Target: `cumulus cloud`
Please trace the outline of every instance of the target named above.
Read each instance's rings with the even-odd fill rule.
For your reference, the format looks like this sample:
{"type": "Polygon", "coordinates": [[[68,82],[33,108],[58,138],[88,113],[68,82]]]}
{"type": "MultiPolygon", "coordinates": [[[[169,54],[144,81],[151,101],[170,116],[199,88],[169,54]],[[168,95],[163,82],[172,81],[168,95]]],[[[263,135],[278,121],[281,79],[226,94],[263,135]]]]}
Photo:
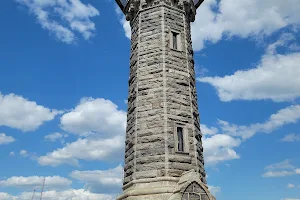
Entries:
{"type": "Polygon", "coordinates": [[[204,48],[206,43],[216,43],[224,38],[228,39],[234,36],[245,38],[251,37],[258,38],[268,36],[281,29],[290,26],[295,26],[299,25],[300,17],[298,10],[300,10],[300,5],[298,0],[289,0],[285,1],[277,0],[270,1],[248,0],[243,0],[239,1],[233,0],[224,0],[220,1],[214,0],[206,0],[197,11],[196,21],[192,24],[192,34],[194,49],[196,50],[200,50],[204,48]]]}
{"type": "Polygon", "coordinates": [[[13,137],[9,136],[8,136],[4,133],[0,133],[0,145],[7,144],[14,142],[15,140],[13,137]]]}
{"type": "Polygon", "coordinates": [[[300,175],[300,168],[297,168],[291,164],[289,160],[286,160],[279,163],[273,164],[266,167],[265,166],[265,171],[266,171],[262,176],[266,178],[283,177],[295,175],[300,175]]]}
{"type": "Polygon", "coordinates": [[[203,144],[205,160],[206,164],[215,164],[224,161],[236,159],[239,159],[240,157],[235,151],[233,148],[238,147],[241,143],[240,139],[237,139],[227,135],[223,134],[212,135],[214,136],[207,138],[203,137],[203,144]]]}
{"type": "Polygon", "coordinates": [[[262,123],[256,123],[248,125],[240,125],[232,124],[228,122],[221,120],[218,121],[218,127],[210,127],[204,124],[201,124],[201,131],[203,134],[203,139],[204,155],[206,164],[215,164],[226,161],[240,158],[240,155],[236,152],[235,148],[239,147],[241,143],[252,137],[258,133],[270,133],[275,130],[285,125],[293,123],[297,123],[300,119],[300,105],[293,105],[286,108],[280,110],[276,113],[271,115],[268,120],[262,123]]]}
{"type": "Polygon", "coordinates": [[[120,24],[122,25],[125,33],[125,36],[129,39],[131,39],[131,30],[130,23],[126,20],[125,16],[122,11],[121,11],[119,7],[118,8],[117,6],[115,10],[118,16],[120,24]]]}
{"type": "Polygon", "coordinates": [[[27,157],[28,156],[28,152],[26,150],[22,150],[21,149],[20,154],[22,157],[27,157]]]}
{"type": "Polygon", "coordinates": [[[25,132],[29,131],[33,131],[40,127],[43,123],[54,119],[55,116],[61,112],[59,111],[50,109],[40,105],[33,101],[30,101],[20,96],[14,94],[4,95],[0,94],[0,126],[7,126],[13,128],[19,129],[25,132]]]}
{"type": "Polygon", "coordinates": [[[18,200],[18,198],[7,193],[1,192],[0,193],[0,200],[18,200]]]}
{"type": "Polygon", "coordinates": [[[40,189],[42,185],[45,177],[45,189],[49,190],[50,189],[60,189],[58,190],[64,189],[70,187],[70,186],[72,182],[69,180],[65,178],[58,176],[54,176],[42,177],[36,176],[24,177],[20,176],[20,177],[15,176],[4,180],[0,180],[0,187],[12,187],[26,189],[32,190],[33,189],[40,189]]]}
{"type": "Polygon", "coordinates": [[[290,106],[280,110],[276,113],[271,115],[267,121],[263,123],[258,123],[247,125],[248,126],[243,125],[239,125],[231,124],[225,121],[219,120],[219,123],[223,132],[224,132],[229,135],[234,136],[242,137],[243,139],[247,139],[251,137],[260,132],[265,133],[270,133],[275,130],[285,125],[293,123],[297,123],[300,119],[300,105],[293,105],[291,106],[290,106]]]}
{"type": "Polygon", "coordinates": [[[300,134],[289,134],[285,136],[282,140],[284,142],[296,142],[300,141],[300,134]]]}
{"type": "Polygon", "coordinates": [[[66,146],[58,149],[45,155],[38,158],[39,165],[49,165],[54,167],[60,165],[65,164],[77,166],[79,165],[79,160],[86,160],[90,161],[97,160],[105,161],[112,160],[121,160],[123,157],[124,146],[125,142],[123,136],[117,136],[110,138],[106,139],[102,139],[98,137],[91,137],[93,136],[85,138],[81,138],[74,142],[66,144],[66,146]]]}
{"type": "Polygon", "coordinates": [[[121,191],[121,188],[123,180],[123,167],[120,165],[115,168],[107,170],[82,171],[73,171],[70,175],[72,178],[80,181],[84,183],[85,183],[85,189],[92,192],[99,193],[117,193],[121,191]]]}
{"type": "Polygon", "coordinates": [[[68,44],[75,43],[77,38],[76,35],[77,33],[82,35],[85,40],[89,40],[93,36],[96,29],[94,22],[91,21],[91,18],[99,15],[99,11],[91,5],[82,3],[81,0],[43,0],[45,1],[37,0],[15,0],[19,3],[28,7],[31,13],[36,16],[38,22],[42,27],[42,28],[47,30],[59,40],[63,42],[68,44]]]}
{"type": "Polygon", "coordinates": [[[118,110],[118,106],[111,101],[99,98],[98,99],[90,98],[83,98],[77,106],[71,111],[65,114],[61,118],[61,128],[66,131],[74,134],[83,135],[87,135],[92,132],[95,132],[102,137],[112,137],[116,135],[123,134],[125,133],[126,121],[126,111],[118,110]]]}
{"type": "Polygon", "coordinates": [[[290,34],[283,34],[279,40],[274,43],[269,45],[266,51],[266,54],[262,56],[261,60],[255,68],[244,70],[238,70],[233,75],[229,75],[222,77],[201,77],[197,79],[198,81],[211,84],[217,91],[220,100],[226,102],[234,100],[266,100],[268,99],[277,102],[292,101],[300,97],[300,88],[297,86],[300,85],[300,71],[298,64],[300,61],[300,52],[294,52],[289,50],[289,52],[285,54],[277,53],[276,49],[279,47],[284,47],[289,49],[290,45],[294,44],[295,38],[290,34]]]}
{"type": "Polygon", "coordinates": [[[70,186],[73,183],[69,180],[58,176],[49,177],[39,177],[35,176],[29,177],[12,177],[6,180],[0,180],[0,187],[9,187],[20,188],[26,191],[17,196],[13,196],[6,193],[0,193],[0,200],[6,200],[10,199],[19,200],[30,200],[32,196],[32,189],[40,189],[42,185],[45,178],[45,191],[43,194],[43,199],[54,200],[52,199],[67,200],[71,199],[74,200],[111,200],[116,198],[116,194],[121,191],[123,172],[123,167],[120,165],[112,169],[105,170],[83,171],[73,171],[70,175],[72,178],[85,184],[85,189],[71,189],[70,186]]]}
{"type": "Polygon", "coordinates": [[[66,134],[64,134],[56,132],[57,133],[54,133],[44,136],[44,139],[47,141],[54,142],[58,140],[61,140],[63,143],[64,139],[65,138],[69,136],[66,134]]]}
{"type": "MultiPolygon", "coordinates": [[[[221,162],[237,159],[240,159],[240,155],[233,149],[241,145],[240,144],[242,142],[239,138],[230,136],[230,135],[222,133],[222,129],[219,129],[215,127],[210,127],[204,124],[201,124],[201,132],[203,135],[202,140],[203,144],[204,154],[205,164],[209,165],[213,165],[217,164],[221,162]]],[[[216,189],[218,188],[214,188],[212,189],[216,189]]]]}
{"type": "MultiPolygon", "coordinates": [[[[68,199],[77,200],[114,200],[113,196],[105,194],[97,194],[86,191],[82,189],[77,189],[79,190],[71,189],[73,190],[68,190],[60,192],[54,191],[48,191],[44,192],[43,196],[43,200],[51,200],[55,199],[62,200],[70,200],[68,199]]],[[[24,193],[20,196],[20,200],[27,199],[30,197],[31,193],[24,193]]]]}
{"type": "Polygon", "coordinates": [[[201,124],[201,132],[204,136],[209,135],[214,135],[218,133],[220,131],[215,127],[209,127],[204,124],[201,124]]]}
{"type": "MultiPolygon", "coordinates": [[[[60,191],[51,190],[49,191],[45,191],[43,194],[43,200],[54,200],[52,199],[61,200],[71,200],[69,199],[76,200],[114,200],[115,196],[104,194],[97,194],[86,191],[82,189],[68,189],[70,190],[60,191]]],[[[0,200],[31,200],[32,194],[32,192],[24,192],[18,196],[14,196],[7,193],[0,193],[0,200]]]]}
{"type": "Polygon", "coordinates": [[[83,137],[74,142],[65,144],[65,146],[38,158],[39,164],[44,165],[57,166],[62,164],[66,164],[78,166],[79,164],[79,160],[98,160],[105,161],[112,160],[117,161],[123,159],[124,148],[125,142],[126,112],[118,109],[117,105],[110,101],[105,99],[83,98],[77,106],[69,112],[65,114],[61,117],[61,128],[66,131],[83,137]]]}

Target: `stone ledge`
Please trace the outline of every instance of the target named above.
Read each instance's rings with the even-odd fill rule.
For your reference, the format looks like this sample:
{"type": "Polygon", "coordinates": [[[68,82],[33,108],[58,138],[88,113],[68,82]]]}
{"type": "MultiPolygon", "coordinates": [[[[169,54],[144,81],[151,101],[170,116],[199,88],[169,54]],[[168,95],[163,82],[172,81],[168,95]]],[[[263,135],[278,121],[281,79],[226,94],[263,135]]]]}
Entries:
{"type": "Polygon", "coordinates": [[[117,200],[123,200],[127,198],[128,197],[138,196],[151,195],[168,194],[172,195],[174,190],[174,187],[170,186],[160,186],[162,187],[153,188],[135,189],[126,191],[121,195],[118,198],[117,196],[117,200]]]}
{"type": "Polygon", "coordinates": [[[176,182],[176,184],[179,180],[179,178],[173,177],[159,177],[155,178],[148,178],[144,179],[134,180],[127,184],[123,186],[123,190],[125,190],[134,185],[134,184],[143,183],[159,182],[165,181],[176,182]]]}

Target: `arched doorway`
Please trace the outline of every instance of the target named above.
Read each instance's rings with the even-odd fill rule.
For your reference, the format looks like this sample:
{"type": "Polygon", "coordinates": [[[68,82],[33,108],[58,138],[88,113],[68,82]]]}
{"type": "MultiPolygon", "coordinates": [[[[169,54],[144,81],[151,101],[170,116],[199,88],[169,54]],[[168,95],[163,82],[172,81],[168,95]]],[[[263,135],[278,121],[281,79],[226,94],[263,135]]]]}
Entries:
{"type": "Polygon", "coordinates": [[[198,183],[194,182],[187,187],[183,194],[182,199],[183,200],[210,200],[208,194],[206,192],[198,183]]]}

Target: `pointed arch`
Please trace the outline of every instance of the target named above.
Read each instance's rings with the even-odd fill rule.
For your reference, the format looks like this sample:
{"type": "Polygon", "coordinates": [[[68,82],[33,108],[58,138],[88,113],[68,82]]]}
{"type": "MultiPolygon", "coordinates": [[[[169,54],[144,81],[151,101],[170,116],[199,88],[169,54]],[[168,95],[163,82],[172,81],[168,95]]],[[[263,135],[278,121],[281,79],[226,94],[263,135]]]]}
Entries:
{"type": "Polygon", "coordinates": [[[210,200],[209,196],[204,188],[196,182],[192,182],[185,190],[184,192],[181,200],[210,200]]]}

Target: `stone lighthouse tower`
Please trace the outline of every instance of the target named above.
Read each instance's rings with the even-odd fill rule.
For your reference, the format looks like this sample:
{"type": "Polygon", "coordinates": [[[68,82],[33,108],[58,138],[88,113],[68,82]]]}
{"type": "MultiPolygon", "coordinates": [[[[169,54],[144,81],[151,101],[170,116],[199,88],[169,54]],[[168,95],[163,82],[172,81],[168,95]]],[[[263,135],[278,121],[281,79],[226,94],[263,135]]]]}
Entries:
{"type": "Polygon", "coordinates": [[[197,99],[190,23],[195,20],[196,10],[204,0],[115,0],[130,22],[132,34],[131,41],[130,71],[126,139],[125,160],[123,194],[119,195],[118,200],[213,200],[214,198],[208,191],[206,183],[203,154],[197,99]]]}

